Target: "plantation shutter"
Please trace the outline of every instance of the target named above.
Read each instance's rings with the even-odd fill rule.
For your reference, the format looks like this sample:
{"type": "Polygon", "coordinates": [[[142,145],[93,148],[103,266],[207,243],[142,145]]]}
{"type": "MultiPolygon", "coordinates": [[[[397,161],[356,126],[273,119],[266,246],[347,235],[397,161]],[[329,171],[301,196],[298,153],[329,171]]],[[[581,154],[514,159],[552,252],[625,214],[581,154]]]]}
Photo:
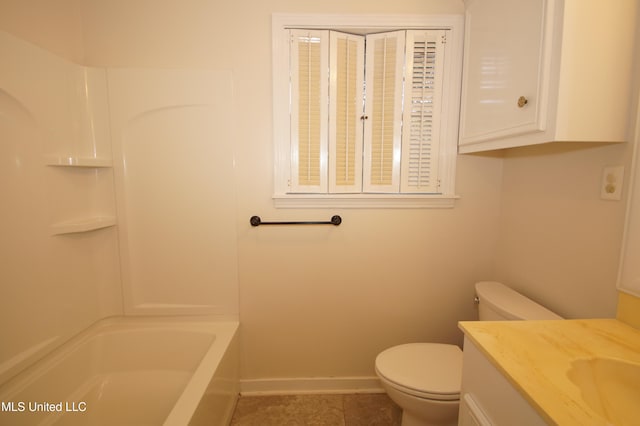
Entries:
{"type": "Polygon", "coordinates": [[[439,164],[440,128],[442,101],[445,37],[446,31],[407,31],[406,50],[406,65],[407,75],[405,86],[402,143],[401,192],[410,193],[435,193],[439,192],[438,169],[439,164]]]}
{"type": "Polygon", "coordinates": [[[331,31],[330,36],[330,73],[329,138],[329,192],[334,193],[357,193],[362,191],[363,95],[364,57],[364,37],[331,31]]]}
{"type": "Polygon", "coordinates": [[[291,110],[291,177],[290,192],[327,192],[327,161],[328,143],[327,126],[328,108],[326,98],[328,91],[328,63],[329,31],[290,30],[290,76],[291,92],[298,95],[292,99],[291,110]]]}
{"type": "Polygon", "coordinates": [[[401,142],[402,92],[405,34],[404,30],[395,32],[375,34],[366,36],[366,92],[365,110],[368,117],[365,121],[364,166],[364,177],[363,192],[393,193],[399,191],[401,142]]]}

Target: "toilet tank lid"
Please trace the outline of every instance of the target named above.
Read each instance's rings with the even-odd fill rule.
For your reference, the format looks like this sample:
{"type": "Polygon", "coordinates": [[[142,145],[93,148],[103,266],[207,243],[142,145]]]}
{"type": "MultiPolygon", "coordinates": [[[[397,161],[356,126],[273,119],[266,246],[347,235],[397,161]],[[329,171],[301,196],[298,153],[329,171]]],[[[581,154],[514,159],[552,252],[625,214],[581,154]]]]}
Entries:
{"type": "Polygon", "coordinates": [[[491,281],[477,282],[475,286],[477,296],[481,303],[485,303],[491,306],[495,310],[510,319],[531,320],[553,320],[562,319],[562,317],[499,282],[491,281]]]}

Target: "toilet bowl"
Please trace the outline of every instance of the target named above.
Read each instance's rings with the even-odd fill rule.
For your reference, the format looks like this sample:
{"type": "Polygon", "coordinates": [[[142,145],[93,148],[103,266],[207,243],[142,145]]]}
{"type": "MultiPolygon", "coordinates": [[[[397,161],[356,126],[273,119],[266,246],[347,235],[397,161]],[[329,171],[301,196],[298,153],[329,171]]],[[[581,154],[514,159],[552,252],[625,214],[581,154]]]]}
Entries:
{"type": "Polygon", "coordinates": [[[376,359],[376,372],[388,396],[403,409],[402,426],[421,426],[430,425],[447,426],[457,424],[462,366],[462,352],[458,346],[445,344],[429,343],[411,343],[392,347],[380,353],[376,359]]]}
{"type": "MultiPolygon", "coordinates": [[[[411,343],[392,347],[381,352],[376,358],[375,369],[382,385],[388,395],[403,410],[402,426],[457,426],[462,370],[462,352],[458,346],[448,344],[430,343],[411,343]]],[[[558,315],[500,283],[486,281],[475,284],[480,320],[523,320],[562,319],[558,315]]]]}

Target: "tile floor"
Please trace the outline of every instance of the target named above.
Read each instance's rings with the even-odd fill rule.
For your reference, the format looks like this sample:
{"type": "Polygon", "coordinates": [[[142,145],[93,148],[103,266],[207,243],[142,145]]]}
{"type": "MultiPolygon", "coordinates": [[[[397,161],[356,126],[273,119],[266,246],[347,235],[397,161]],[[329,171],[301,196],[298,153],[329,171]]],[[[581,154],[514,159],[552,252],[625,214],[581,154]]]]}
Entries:
{"type": "Polygon", "coordinates": [[[389,399],[386,394],[329,394],[325,395],[240,396],[230,426],[401,426],[401,409],[389,399]]]}

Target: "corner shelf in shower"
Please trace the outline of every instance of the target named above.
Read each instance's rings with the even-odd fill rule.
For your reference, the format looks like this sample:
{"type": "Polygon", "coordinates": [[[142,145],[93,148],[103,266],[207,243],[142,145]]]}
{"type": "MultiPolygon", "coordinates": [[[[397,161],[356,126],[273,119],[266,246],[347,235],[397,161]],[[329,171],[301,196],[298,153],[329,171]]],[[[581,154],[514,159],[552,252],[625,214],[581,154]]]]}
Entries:
{"type": "Polygon", "coordinates": [[[89,232],[100,229],[110,227],[116,225],[116,218],[113,216],[95,216],[97,217],[92,217],[74,220],[55,223],[50,226],[51,234],[54,235],[59,235],[77,233],[89,232]]]}
{"type": "MultiPolygon", "coordinates": [[[[99,210],[93,214],[86,215],[81,215],[77,218],[57,222],[50,225],[50,231],[51,235],[59,235],[89,232],[109,227],[116,225],[116,219],[115,215],[103,214],[99,210]]],[[[85,156],[49,155],[45,157],[45,165],[50,166],[72,169],[111,169],[113,165],[111,158],[100,158],[85,156]]],[[[68,180],[66,181],[55,181],[58,183],[57,190],[65,187],[67,191],[71,190],[76,191],[78,187],[75,183],[69,186],[68,180]]],[[[84,174],[78,175],[74,174],[70,175],[63,173],[75,182],[82,182],[74,180],[81,178],[84,174]]],[[[108,177],[112,174],[110,170],[104,175],[100,174],[100,176],[108,177]]],[[[76,216],[71,212],[67,212],[71,217],[76,216]]]]}
{"type": "Polygon", "coordinates": [[[113,164],[111,159],[105,158],[84,157],[78,156],[58,156],[52,155],[46,157],[45,161],[47,166],[70,167],[105,168],[110,168],[113,164]]]}

